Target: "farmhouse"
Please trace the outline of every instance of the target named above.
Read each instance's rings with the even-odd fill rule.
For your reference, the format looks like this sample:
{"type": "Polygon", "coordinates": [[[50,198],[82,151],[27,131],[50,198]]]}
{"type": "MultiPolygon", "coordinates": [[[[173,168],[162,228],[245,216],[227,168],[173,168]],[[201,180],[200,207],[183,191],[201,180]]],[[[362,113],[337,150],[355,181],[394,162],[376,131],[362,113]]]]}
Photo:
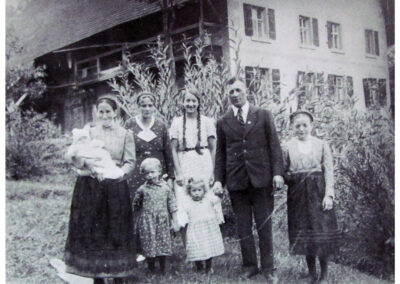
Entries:
{"type": "Polygon", "coordinates": [[[174,43],[173,48],[179,85],[183,70],[183,54],[181,46],[184,34],[187,41],[209,33],[208,50],[217,58],[227,60],[231,70],[235,70],[237,55],[245,69],[246,82],[249,86],[254,76],[262,76],[271,83],[271,90],[280,100],[301,83],[311,95],[317,96],[328,83],[328,91],[339,99],[349,96],[357,98],[357,108],[364,110],[375,104],[389,107],[391,103],[389,93],[389,80],[385,23],[378,0],[184,0],[166,1],[144,0],[78,0],[58,1],[38,0],[33,2],[29,13],[33,20],[20,22],[17,27],[23,31],[28,53],[23,60],[34,59],[37,64],[46,64],[48,73],[49,97],[48,106],[56,110],[58,122],[65,131],[81,126],[94,119],[95,99],[110,89],[106,81],[117,74],[121,60],[128,51],[131,60],[148,63],[149,47],[158,37],[169,34],[174,43]],[[238,54],[228,42],[232,41],[241,42],[238,54]],[[173,9],[163,9],[162,3],[174,3],[173,9]],[[174,24],[168,26],[165,22],[174,24]]]}

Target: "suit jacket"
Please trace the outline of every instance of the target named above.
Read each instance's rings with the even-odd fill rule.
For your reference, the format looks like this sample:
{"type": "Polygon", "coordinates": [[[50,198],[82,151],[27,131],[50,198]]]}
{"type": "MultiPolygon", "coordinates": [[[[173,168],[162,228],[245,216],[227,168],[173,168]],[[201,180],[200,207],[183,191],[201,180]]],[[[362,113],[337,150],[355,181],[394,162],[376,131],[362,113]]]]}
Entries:
{"type": "Polygon", "coordinates": [[[273,118],[269,111],[261,108],[250,105],[247,120],[244,126],[239,123],[233,112],[232,108],[221,118],[217,122],[217,144],[216,155],[215,176],[216,180],[227,186],[229,191],[242,190],[248,188],[250,182],[252,186],[256,188],[265,187],[272,187],[272,177],[276,175],[283,175],[283,164],[282,153],[273,118]]]}

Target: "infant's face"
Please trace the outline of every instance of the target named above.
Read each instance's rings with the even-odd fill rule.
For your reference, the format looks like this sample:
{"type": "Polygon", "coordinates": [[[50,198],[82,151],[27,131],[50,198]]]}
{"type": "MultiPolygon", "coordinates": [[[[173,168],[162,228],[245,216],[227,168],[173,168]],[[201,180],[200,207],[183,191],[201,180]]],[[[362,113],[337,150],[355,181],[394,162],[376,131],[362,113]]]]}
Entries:
{"type": "Polygon", "coordinates": [[[161,174],[161,172],[159,168],[157,167],[151,167],[153,168],[148,168],[144,170],[144,173],[146,181],[152,184],[159,182],[161,174]]]}
{"type": "Polygon", "coordinates": [[[205,191],[204,186],[195,186],[190,189],[190,194],[193,200],[197,201],[201,200],[204,196],[205,195],[205,191]]]}

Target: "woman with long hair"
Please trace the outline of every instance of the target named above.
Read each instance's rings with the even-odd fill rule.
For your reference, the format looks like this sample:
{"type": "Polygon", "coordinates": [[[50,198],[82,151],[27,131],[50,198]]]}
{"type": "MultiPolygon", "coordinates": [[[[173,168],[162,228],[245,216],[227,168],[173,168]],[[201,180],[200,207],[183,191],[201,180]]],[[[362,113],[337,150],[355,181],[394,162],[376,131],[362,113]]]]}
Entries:
{"type": "MultiPolygon", "coordinates": [[[[175,182],[176,180],[175,193],[178,207],[177,218],[178,225],[184,229],[189,221],[184,209],[184,205],[190,199],[185,188],[187,181],[191,178],[206,180],[207,188],[207,194],[214,194],[210,189],[208,185],[213,183],[213,175],[215,159],[216,139],[215,119],[201,115],[201,98],[200,94],[197,90],[191,89],[185,91],[183,102],[183,115],[173,119],[170,130],[172,153],[175,171],[175,182]]],[[[219,203],[215,206],[219,223],[223,223],[223,217],[221,204],[219,203]]]]}

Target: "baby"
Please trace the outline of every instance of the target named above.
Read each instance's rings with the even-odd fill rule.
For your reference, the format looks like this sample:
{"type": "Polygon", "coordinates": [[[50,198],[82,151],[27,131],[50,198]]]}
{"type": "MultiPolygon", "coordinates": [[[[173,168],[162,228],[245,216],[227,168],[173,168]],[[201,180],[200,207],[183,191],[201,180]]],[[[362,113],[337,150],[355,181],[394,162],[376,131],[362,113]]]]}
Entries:
{"type": "Polygon", "coordinates": [[[72,129],[73,139],[73,143],[68,149],[66,156],[70,159],[78,158],[84,161],[86,165],[88,165],[90,171],[101,177],[105,179],[117,179],[122,177],[124,173],[113,161],[109,152],[103,148],[105,144],[100,140],[95,139],[91,140],[89,130],[86,126],[85,128],[81,129],[72,129]]]}

